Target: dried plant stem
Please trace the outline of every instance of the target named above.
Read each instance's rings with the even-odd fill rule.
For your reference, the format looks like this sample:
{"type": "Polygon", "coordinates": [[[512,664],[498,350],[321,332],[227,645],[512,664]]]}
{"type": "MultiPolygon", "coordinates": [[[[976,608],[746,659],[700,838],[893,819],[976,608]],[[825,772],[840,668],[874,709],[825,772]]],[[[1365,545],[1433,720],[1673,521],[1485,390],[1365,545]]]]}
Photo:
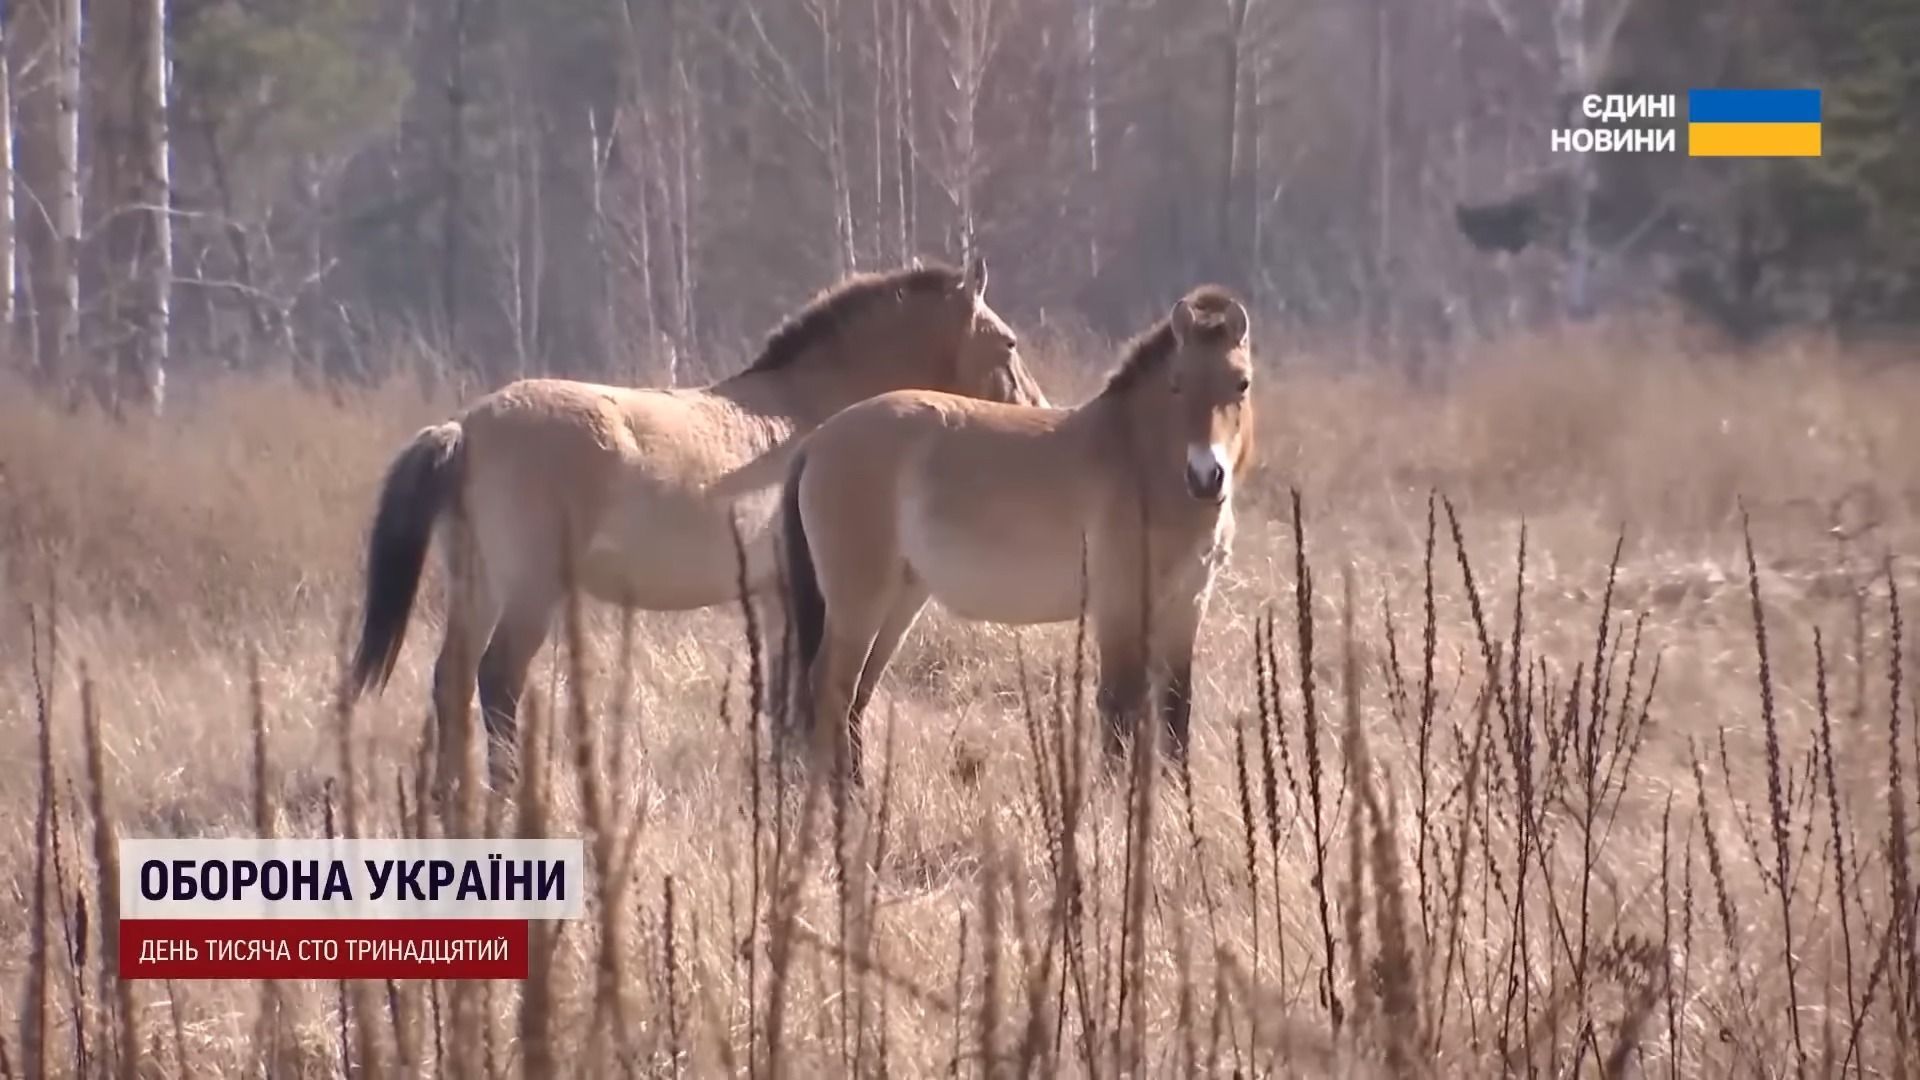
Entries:
{"type": "Polygon", "coordinates": [[[24,1075],[32,1077],[44,1076],[51,1008],[47,930],[47,893],[51,886],[48,856],[53,840],[52,827],[55,793],[55,777],[52,753],[50,676],[42,666],[39,635],[34,612],[30,607],[28,615],[38,737],[38,771],[39,787],[35,818],[35,841],[32,893],[28,900],[28,955],[23,1000],[20,1042],[24,1075]]]}
{"type": "Polygon", "coordinates": [[[1298,665],[1302,713],[1303,737],[1306,749],[1315,865],[1313,879],[1322,934],[1324,965],[1321,984],[1322,1001],[1328,1008],[1336,1034],[1345,1020],[1345,1008],[1337,992],[1336,955],[1327,894],[1326,869],[1327,838],[1322,783],[1319,715],[1314,673],[1313,627],[1314,623],[1312,584],[1304,534],[1298,489],[1290,491],[1295,560],[1296,613],[1299,643],[1298,665]]]}
{"type": "Polygon", "coordinates": [[[1798,960],[1794,946],[1792,908],[1792,880],[1789,849],[1790,809],[1783,794],[1780,761],[1779,723],[1774,706],[1772,676],[1767,644],[1766,625],[1749,519],[1743,509],[1742,525],[1757,654],[1762,720],[1765,733],[1769,807],[1775,851],[1774,882],[1780,905],[1782,945],[1787,975],[1790,1026],[1794,1043],[1796,1074],[1805,1075],[1806,1054],[1801,1031],[1798,989],[1798,960]]]}
{"type": "Polygon", "coordinates": [[[100,718],[96,705],[94,682],[82,667],[81,701],[93,823],[93,849],[101,922],[101,960],[99,996],[102,1002],[112,1001],[115,1026],[117,1075],[122,1080],[132,1080],[137,1074],[139,1041],[133,982],[119,978],[120,880],[119,847],[108,784],[100,718]]]}
{"type": "MultiPolygon", "coordinates": [[[[554,927],[545,922],[532,922],[528,929],[529,971],[520,999],[519,1024],[521,1075],[527,1080],[536,1080],[554,1075],[558,1059],[553,1039],[553,1013],[555,1009],[555,990],[553,982],[553,952],[557,937],[554,927]]],[[[547,761],[552,752],[552,727],[540,697],[531,693],[521,712],[519,760],[523,763],[519,775],[517,835],[526,840],[550,836],[552,827],[547,761]]]]}

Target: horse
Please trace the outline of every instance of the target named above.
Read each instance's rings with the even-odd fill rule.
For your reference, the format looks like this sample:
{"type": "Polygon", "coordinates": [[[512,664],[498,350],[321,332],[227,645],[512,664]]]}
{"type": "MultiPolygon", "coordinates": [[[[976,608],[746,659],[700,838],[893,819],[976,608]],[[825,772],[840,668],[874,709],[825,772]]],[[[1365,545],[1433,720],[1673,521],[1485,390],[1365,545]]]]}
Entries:
{"type": "Polygon", "coordinates": [[[839,413],[800,442],[783,488],[781,533],[788,566],[785,581],[803,700],[809,697],[818,746],[845,753],[849,778],[859,783],[861,717],[884,670],[930,598],[965,620],[1022,626],[1088,618],[1101,661],[1097,698],[1109,755],[1135,730],[1152,684],[1176,761],[1185,757],[1189,735],[1194,644],[1214,579],[1230,554],[1234,528],[1232,494],[1254,451],[1249,317],[1243,304],[1223,287],[1203,284],[1180,299],[1166,316],[1131,340],[1099,393],[1075,408],[984,402],[921,389],[879,395],[839,413]]]}
{"type": "Polygon", "coordinates": [[[433,672],[433,709],[441,738],[437,788],[444,798],[460,773],[476,680],[489,744],[490,782],[497,787],[510,778],[518,706],[531,665],[568,590],[638,610],[681,611],[779,596],[772,587],[779,568],[770,532],[778,490],[794,440],[848,404],[888,391],[914,387],[1017,403],[1045,403],[1047,398],[1023,362],[1013,330],[986,302],[987,264],[975,256],[962,271],[935,264],[851,277],[819,295],[770,335],[754,362],[733,375],[701,388],[632,388],[548,378],[518,380],[473,402],[454,418],[422,429],[391,459],[367,539],[362,622],[348,677],[347,700],[386,687],[400,652],[428,548],[438,530],[447,569],[446,629],[433,672]]]}

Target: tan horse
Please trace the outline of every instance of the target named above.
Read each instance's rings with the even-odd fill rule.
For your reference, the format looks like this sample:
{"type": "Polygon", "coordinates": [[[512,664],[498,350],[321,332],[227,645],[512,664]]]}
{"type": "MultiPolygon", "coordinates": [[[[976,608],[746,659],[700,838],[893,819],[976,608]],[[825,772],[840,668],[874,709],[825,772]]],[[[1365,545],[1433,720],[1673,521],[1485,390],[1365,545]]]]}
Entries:
{"type": "Polygon", "coordinates": [[[986,266],[976,258],[963,274],[942,266],[852,278],[820,296],[774,333],[748,369],[701,389],[634,389],[554,379],[520,380],[476,401],[455,419],[423,429],[395,458],[384,481],[368,544],[363,623],[350,678],[351,695],[386,685],[400,650],[427,550],[438,525],[448,566],[447,630],[434,671],[434,707],[441,735],[440,788],[444,796],[466,748],[471,698],[477,678],[495,783],[503,781],[521,693],[571,573],[582,593],[643,610],[690,610],[740,599],[740,571],[729,515],[737,510],[747,551],[748,592],[767,595],[777,574],[769,527],[793,440],[848,404],[888,391],[917,386],[1014,402],[1046,401],[1019,356],[1014,333],[985,302],[986,266]]]}
{"type": "Polygon", "coordinates": [[[1253,448],[1248,313],[1226,290],[1204,285],[1175,304],[1167,317],[1135,339],[1099,395],[1073,409],[989,403],[934,392],[902,391],[865,401],[832,418],[802,441],[782,497],[789,598],[801,663],[809,666],[814,723],[845,724],[852,775],[859,777],[860,718],[883,671],[929,598],[963,618],[1006,625],[1076,620],[1084,604],[1102,661],[1098,699],[1112,751],[1136,725],[1149,685],[1160,685],[1159,706],[1177,754],[1184,754],[1188,734],[1193,646],[1214,576],[1229,552],[1233,528],[1231,495],[1253,448]]]}

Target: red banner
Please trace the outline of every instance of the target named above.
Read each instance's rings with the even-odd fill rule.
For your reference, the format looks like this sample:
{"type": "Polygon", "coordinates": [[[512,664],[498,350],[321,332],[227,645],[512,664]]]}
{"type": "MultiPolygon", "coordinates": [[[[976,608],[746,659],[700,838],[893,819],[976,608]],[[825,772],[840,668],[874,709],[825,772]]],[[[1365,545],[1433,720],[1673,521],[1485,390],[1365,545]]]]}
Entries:
{"type": "Polygon", "coordinates": [[[522,920],[293,920],[123,919],[118,950],[121,978],[228,980],[287,979],[526,979],[529,970],[528,923],[522,920]]]}

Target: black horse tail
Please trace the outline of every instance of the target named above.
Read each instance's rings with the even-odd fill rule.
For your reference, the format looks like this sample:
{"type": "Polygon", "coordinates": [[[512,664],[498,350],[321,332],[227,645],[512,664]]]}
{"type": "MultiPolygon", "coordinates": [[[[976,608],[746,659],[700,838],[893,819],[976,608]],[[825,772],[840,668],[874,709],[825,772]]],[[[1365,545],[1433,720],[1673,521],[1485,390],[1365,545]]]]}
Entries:
{"type": "Polygon", "coordinates": [[[349,698],[386,686],[402,645],[436,521],[456,504],[464,475],[463,431],[457,420],[424,428],[394,457],[383,484],[367,545],[363,619],[348,685],[349,698]]]}
{"type": "Polygon", "coordinates": [[[799,501],[799,491],[806,460],[804,451],[796,456],[783,487],[781,504],[783,541],[787,572],[785,576],[787,613],[792,622],[797,662],[794,666],[803,685],[821,648],[825,629],[825,601],[819,585],[799,501]]]}

